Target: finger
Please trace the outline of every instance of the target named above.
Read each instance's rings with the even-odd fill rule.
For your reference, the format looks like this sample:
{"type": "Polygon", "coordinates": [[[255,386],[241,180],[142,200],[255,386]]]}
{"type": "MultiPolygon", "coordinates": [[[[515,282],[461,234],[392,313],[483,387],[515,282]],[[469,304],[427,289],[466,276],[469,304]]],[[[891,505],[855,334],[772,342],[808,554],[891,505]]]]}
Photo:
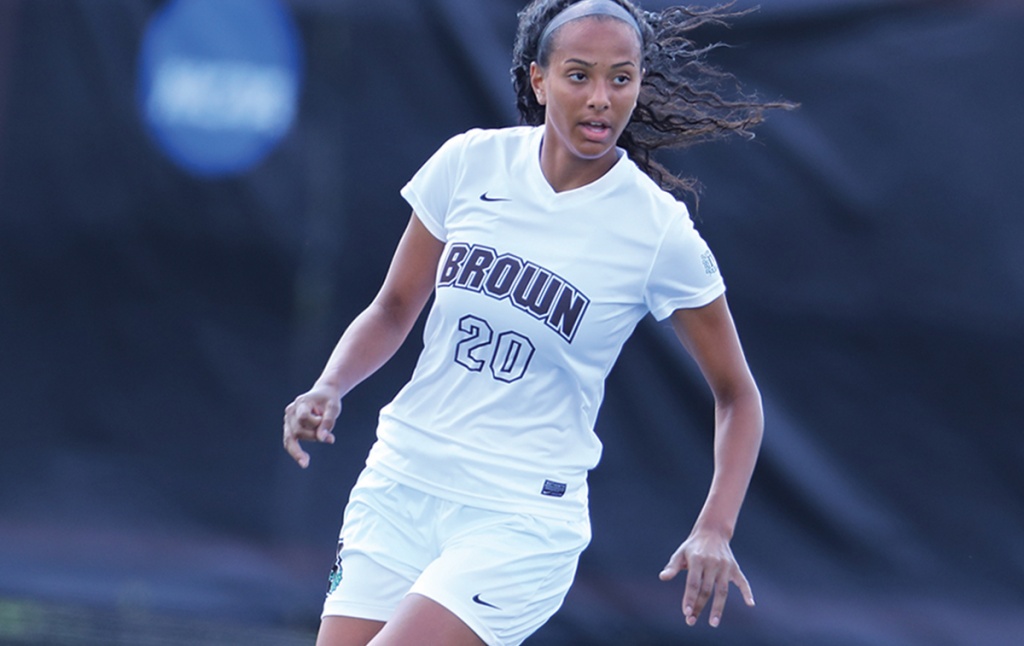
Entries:
{"type": "Polygon", "coordinates": [[[689,626],[695,625],[699,610],[698,601],[699,601],[702,579],[703,570],[699,567],[692,567],[688,570],[682,604],[684,617],[689,626]]]}
{"type": "Polygon", "coordinates": [[[740,591],[746,604],[747,605],[752,607],[756,605],[749,582],[738,566],[732,580],[740,591]]]}
{"type": "Polygon", "coordinates": [[[295,416],[299,426],[305,429],[315,431],[319,428],[323,421],[323,417],[319,410],[307,404],[302,404],[297,408],[295,416]]]}
{"type": "Polygon", "coordinates": [[[285,449],[298,464],[303,469],[307,468],[309,464],[310,458],[309,454],[302,449],[297,438],[293,435],[286,435],[283,443],[285,449]]]}
{"type": "Polygon", "coordinates": [[[707,604],[716,588],[716,583],[717,579],[716,575],[712,572],[705,570],[701,582],[698,595],[695,603],[693,607],[692,617],[694,621],[698,618],[707,604]]]}
{"type": "Polygon", "coordinates": [[[678,552],[672,556],[672,557],[659,574],[659,579],[663,581],[668,581],[674,579],[680,571],[687,569],[687,566],[685,556],[678,553],[678,552]]]}
{"type": "Polygon", "coordinates": [[[316,427],[310,428],[305,428],[291,415],[286,415],[283,422],[283,436],[285,440],[292,438],[296,440],[313,441],[317,440],[316,427]]]}
{"type": "Polygon", "coordinates": [[[332,430],[333,426],[333,420],[329,420],[325,418],[316,429],[315,435],[315,439],[320,442],[329,444],[333,444],[335,440],[332,430]]]}
{"type": "Polygon", "coordinates": [[[306,395],[301,395],[285,408],[286,419],[293,419],[299,427],[315,431],[320,425],[322,421],[324,411],[322,406],[313,398],[306,395]]]}
{"type": "Polygon", "coordinates": [[[709,624],[713,627],[718,627],[720,623],[728,595],[730,581],[726,576],[721,575],[715,585],[714,597],[709,614],[709,624]]]}
{"type": "Polygon", "coordinates": [[[340,412],[340,403],[337,407],[331,406],[324,413],[316,429],[316,440],[323,443],[332,444],[336,441],[332,431],[338,415],[340,412]]]}
{"type": "Polygon", "coordinates": [[[690,600],[689,609],[687,613],[687,624],[693,626],[696,622],[715,590],[717,582],[723,571],[721,565],[715,561],[707,562],[701,558],[699,563],[693,562],[688,576],[687,591],[690,600]],[[695,573],[699,573],[699,578],[695,577],[691,583],[690,576],[695,573]]]}

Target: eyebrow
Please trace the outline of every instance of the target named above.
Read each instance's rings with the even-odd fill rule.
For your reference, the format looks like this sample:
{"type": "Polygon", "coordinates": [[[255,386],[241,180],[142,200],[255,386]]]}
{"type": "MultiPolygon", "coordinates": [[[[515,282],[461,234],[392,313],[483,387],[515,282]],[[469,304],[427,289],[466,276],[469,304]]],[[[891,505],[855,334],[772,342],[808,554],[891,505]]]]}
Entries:
{"type": "MultiPolygon", "coordinates": [[[[566,64],[577,64],[589,68],[593,67],[597,64],[594,63],[575,58],[570,58],[565,61],[566,64]]],[[[611,66],[612,68],[616,68],[628,66],[636,67],[636,64],[632,61],[624,61],[611,66]]]]}

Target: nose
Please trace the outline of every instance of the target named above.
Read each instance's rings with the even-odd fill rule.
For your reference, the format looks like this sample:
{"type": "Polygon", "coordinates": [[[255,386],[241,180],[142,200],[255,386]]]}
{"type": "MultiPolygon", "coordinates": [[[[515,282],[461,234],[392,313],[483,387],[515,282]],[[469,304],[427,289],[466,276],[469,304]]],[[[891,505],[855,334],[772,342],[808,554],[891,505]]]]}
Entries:
{"type": "Polygon", "coordinates": [[[604,111],[610,107],[610,102],[607,84],[603,82],[598,82],[593,84],[593,89],[588,102],[588,107],[593,110],[598,111],[604,111]]]}

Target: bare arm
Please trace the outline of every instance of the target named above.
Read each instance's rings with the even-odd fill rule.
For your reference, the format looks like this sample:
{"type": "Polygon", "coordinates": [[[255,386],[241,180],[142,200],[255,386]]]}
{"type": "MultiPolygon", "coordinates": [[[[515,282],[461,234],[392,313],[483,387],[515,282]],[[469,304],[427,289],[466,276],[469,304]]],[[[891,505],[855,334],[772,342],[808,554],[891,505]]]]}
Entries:
{"type": "Polygon", "coordinates": [[[712,593],[714,598],[709,618],[711,625],[717,626],[720,621],[730,581],[740,588],[748,605],[754,604],[749,584],[739,568],[729,546],[758,455],[763,431],[763,416],[760,394],[748,367],[724,295],[703,308],[678,310],[671,316],[671,323],[679,339],[698,364],[715,398],[715,469],[709,493],[690,535],[673,555],[660,576],[664,580],[672,579],[682,570],[688,570],[682,610],[689,625],[693,626],[712,593]]]}
{"type": "Polygon", "coordinates": [[[415,323],[433,290],[436,269],[444,244],[432,236],[414,213],[396,249],[389,270],[380,290],[369,306],[352,321],[333,350],[321,375],[309,391],[299,396],[286,407],[284,421],[284,448],[304,468],[309,464],[309,455],[300,446],[300,440],[333,443],[333,425],[341,409],[340,399],[389,360],[402,344],[415,323]]]}

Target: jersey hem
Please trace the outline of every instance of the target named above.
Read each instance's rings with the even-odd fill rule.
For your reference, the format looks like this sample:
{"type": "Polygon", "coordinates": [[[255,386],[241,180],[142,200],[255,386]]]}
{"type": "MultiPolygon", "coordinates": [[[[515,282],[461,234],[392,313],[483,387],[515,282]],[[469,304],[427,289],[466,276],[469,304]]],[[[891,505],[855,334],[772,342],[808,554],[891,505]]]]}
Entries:
{"type": "Polygon", "coordinates": [[[432,496],[467,506],[505,513],[534,515],[554,520],[577,521],[589,517],[588,505],[584,502],[566,506],[561,509],[539,504],[530,504],[527,500],[497,499],[468,495],[464,492],[450,490],[434,485],[430,482],[398,470],[371,456],[366,462],[366,467],[379,473],[401,484],[432,496]]]}

